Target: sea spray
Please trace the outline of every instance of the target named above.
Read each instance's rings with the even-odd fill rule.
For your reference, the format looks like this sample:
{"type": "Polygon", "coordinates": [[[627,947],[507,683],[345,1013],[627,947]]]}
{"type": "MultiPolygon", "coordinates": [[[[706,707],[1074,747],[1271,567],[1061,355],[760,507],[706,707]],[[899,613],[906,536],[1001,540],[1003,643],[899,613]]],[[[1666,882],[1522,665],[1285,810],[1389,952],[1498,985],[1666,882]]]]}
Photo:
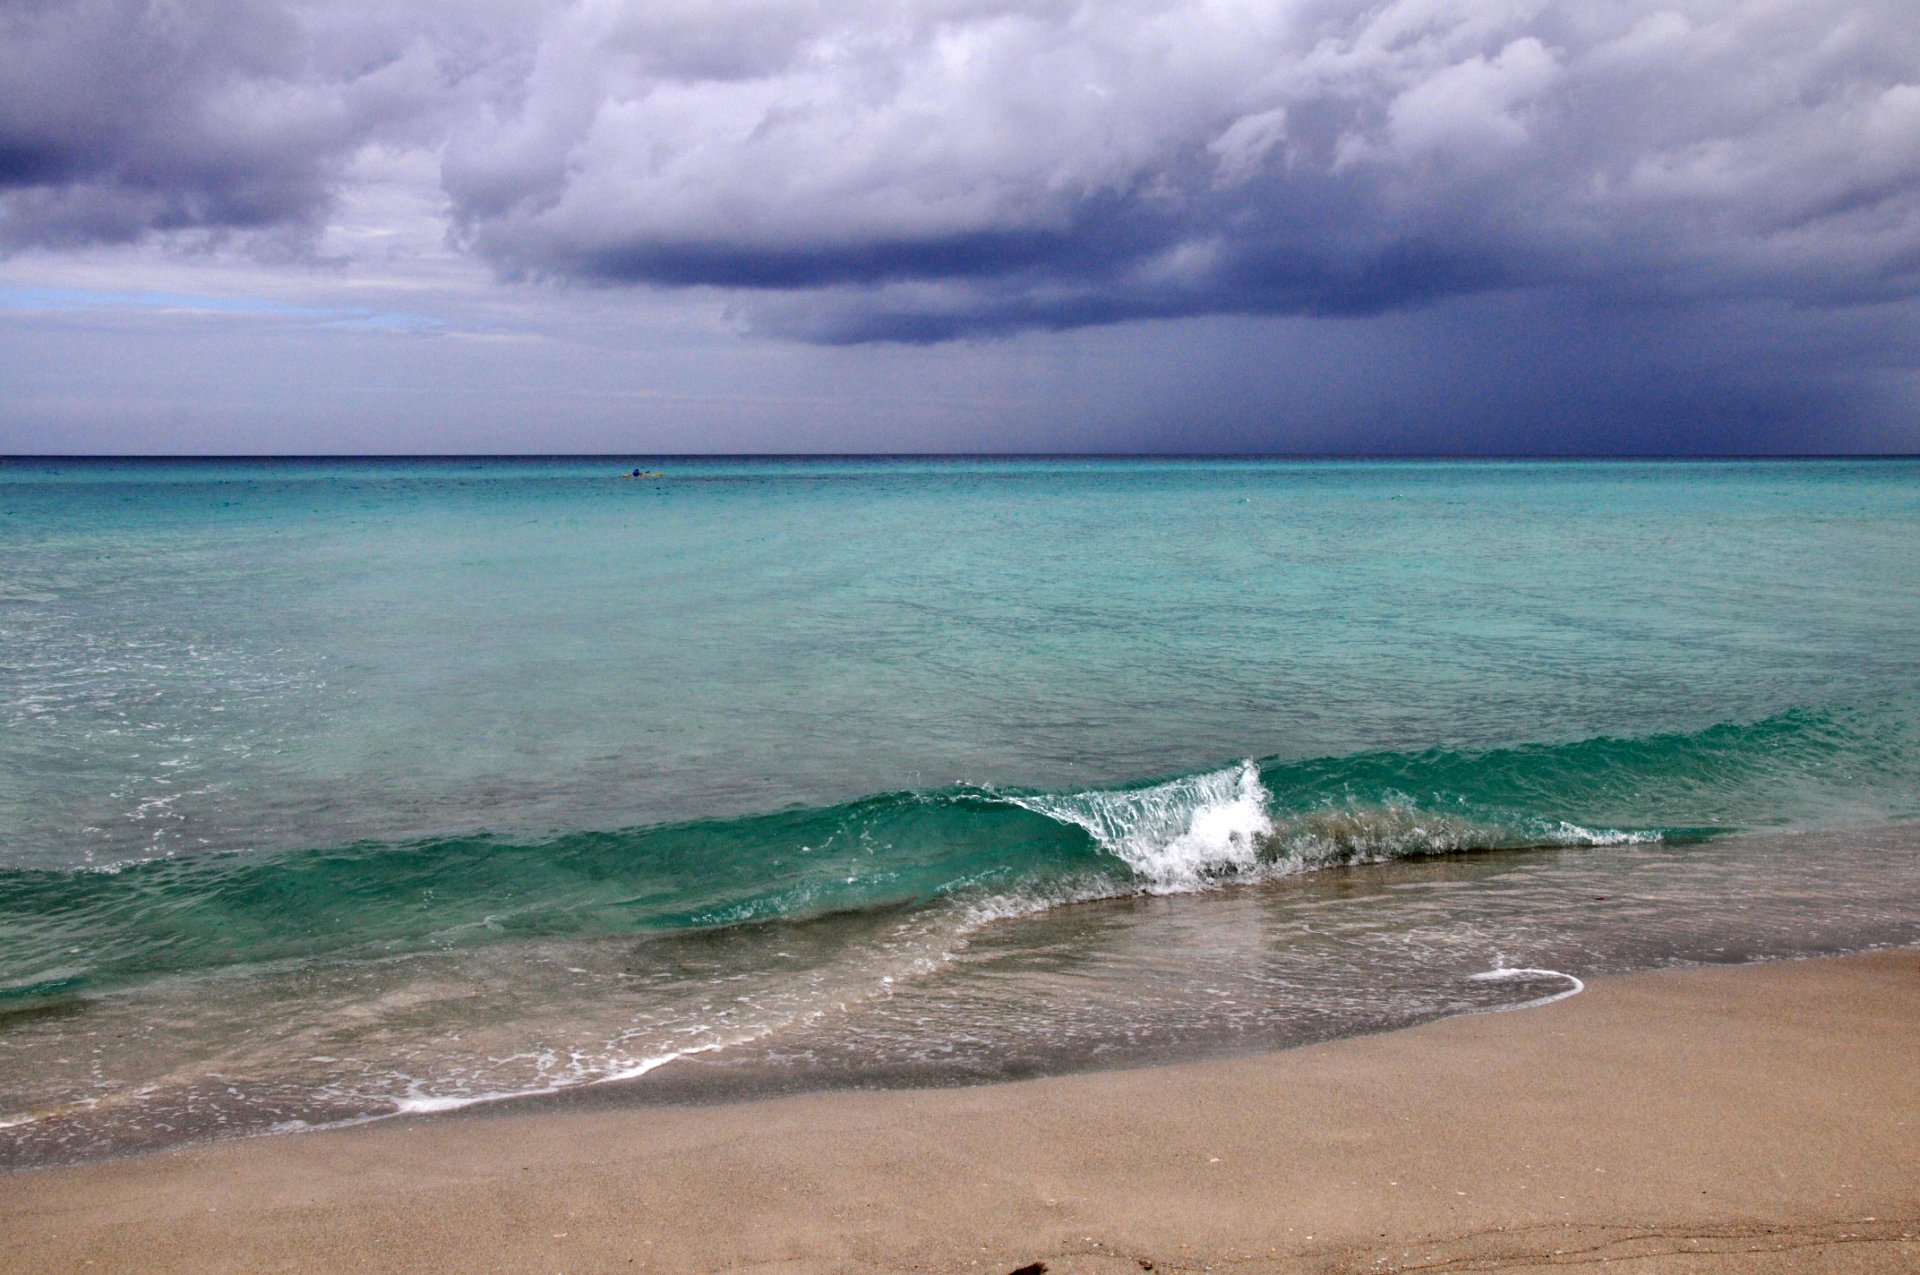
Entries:
{"type": "Polygon", "coordinates": [[[1167,892],[1203,888],[1207,883],[1251,870],[1260,862],[1262,842],[1271,834],[1270,796],[1260,782],[1257,767],[1250,761],[1234,767],[1133,789],[1052,795],[1007,796],[1008,802],[1085,831],[1100,849],[1120,860],[1144,889],[1167,892]]]}

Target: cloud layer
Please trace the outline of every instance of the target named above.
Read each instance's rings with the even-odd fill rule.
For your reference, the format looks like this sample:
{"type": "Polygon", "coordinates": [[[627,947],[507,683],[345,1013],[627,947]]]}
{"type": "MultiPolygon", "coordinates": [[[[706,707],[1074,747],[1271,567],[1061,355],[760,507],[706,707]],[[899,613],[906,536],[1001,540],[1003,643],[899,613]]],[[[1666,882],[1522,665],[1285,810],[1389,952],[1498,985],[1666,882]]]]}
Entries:
{"type": "Polygon", "coordinates": [[[1920,292],[1920,31],[1907,0],[1616,0],[1102,0],[633,0],[579,0],[563,6],[284,4],[253,0],[18,0],[0,12],[0,243],[16,247],[239,233],[287,243],[323,228],[369,146],[435,153],[448,233],[508,276],[594,284],[725,288],[753,326],[822,342],[904,341],[1203,314],[1366,315],[1494,289],[1568,288],[1606,303],[1655,307],[1740,298],[1831,308],[1899,300],[1920,292]]]}

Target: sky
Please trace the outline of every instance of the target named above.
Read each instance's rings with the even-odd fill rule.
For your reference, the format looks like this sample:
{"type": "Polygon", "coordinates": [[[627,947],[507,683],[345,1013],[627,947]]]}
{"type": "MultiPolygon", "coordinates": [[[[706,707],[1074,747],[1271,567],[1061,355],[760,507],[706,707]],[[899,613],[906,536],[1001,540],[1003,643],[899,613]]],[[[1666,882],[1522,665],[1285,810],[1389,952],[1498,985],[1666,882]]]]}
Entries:
{"type": "Polygon", "coordinates": [[[1417,454],[1920,453],[1920,20],[1905,0],[0,0],[0,453],[1103,452],[1417,454]]]}

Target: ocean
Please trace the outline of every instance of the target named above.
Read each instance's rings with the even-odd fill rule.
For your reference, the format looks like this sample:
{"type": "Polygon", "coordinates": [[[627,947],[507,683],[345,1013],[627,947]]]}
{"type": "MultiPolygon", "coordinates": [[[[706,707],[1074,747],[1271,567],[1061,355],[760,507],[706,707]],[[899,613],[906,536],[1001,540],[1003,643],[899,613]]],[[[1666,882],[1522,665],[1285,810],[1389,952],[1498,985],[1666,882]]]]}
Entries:
{"type": "Polygon", "coordinates": [[[1920,944],[1920,464],[1912,461],[1544,462],[616,457],[400,460],[0,460],[0,1166],[27,1166],[501,1102],[702,1101],[831,1087],[953,1084],[1259,1051],[1560,997],[1594,974],[1920,944]]]}

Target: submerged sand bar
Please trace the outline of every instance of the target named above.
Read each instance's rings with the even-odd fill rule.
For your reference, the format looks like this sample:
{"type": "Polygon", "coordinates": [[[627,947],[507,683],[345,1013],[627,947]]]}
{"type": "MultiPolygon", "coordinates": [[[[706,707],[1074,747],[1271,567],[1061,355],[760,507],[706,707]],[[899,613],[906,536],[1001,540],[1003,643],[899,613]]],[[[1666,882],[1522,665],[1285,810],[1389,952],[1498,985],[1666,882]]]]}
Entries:
{"type": "Polygon", "coordinates": [[[338,1132],[281,1137],[0,1178],[0,1268],[7,1270],[987,1271],[999,1275],[1037,1261],[1054,1272],[1524,1270],[1911,1272],[1920,1269],[1920,951],[1829,960],[1663,972],[1595,981],[1585,995],[1545,1006],[1250,1058],[964,1089],[844,1093],[699,1108],[636,1108],[398,1121],[338,1132]]]}

